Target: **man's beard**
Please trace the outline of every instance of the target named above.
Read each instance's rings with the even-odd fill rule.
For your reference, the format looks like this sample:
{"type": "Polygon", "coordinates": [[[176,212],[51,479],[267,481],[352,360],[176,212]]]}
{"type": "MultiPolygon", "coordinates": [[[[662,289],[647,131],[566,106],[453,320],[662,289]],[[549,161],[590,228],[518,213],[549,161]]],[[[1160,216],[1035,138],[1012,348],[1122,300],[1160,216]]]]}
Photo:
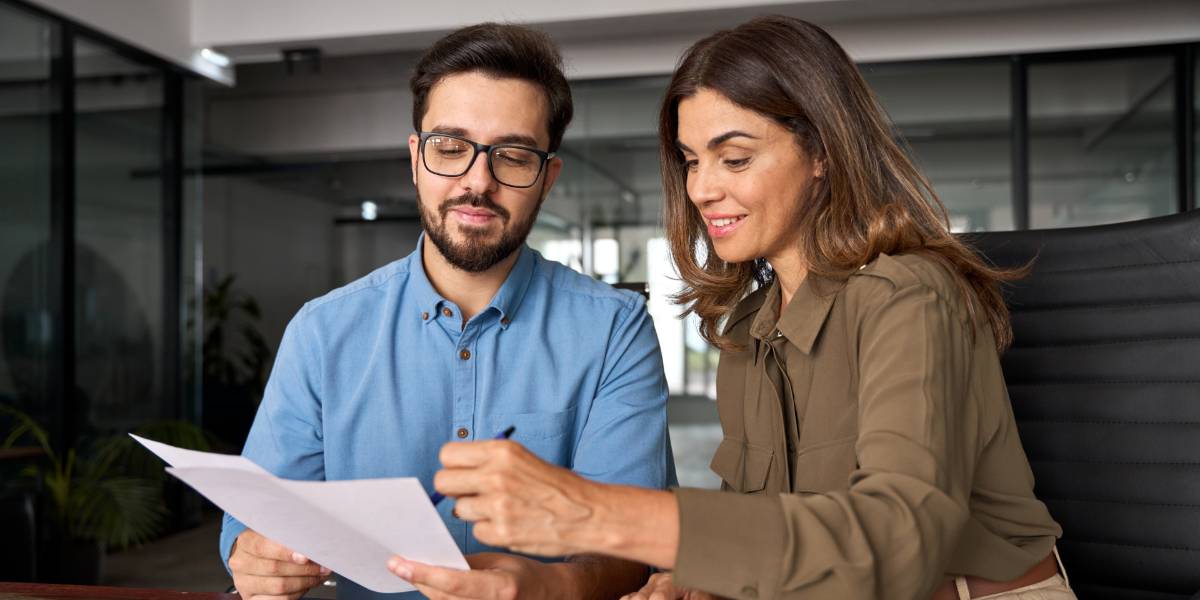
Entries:
{"type": "Polygon", "coordinates": [[[486,271],[509,256],[524,244],[536,220],[537,210],[532,211],[527,220],[506,227],[511,219],[510,213],[487,197],[470,193],[444,201],[437,209],[439,217],[438,223],[434,224],[418,193],[417,203],[421,223],[427,237],[451,265],[461,270],[474,273],[486,271]],[[451,210],[459,206],[468,206],[490,210],[502,221],[502,232],[499,240],[491,243],[487,241],[491,229],[465,227],[459,227],[459,231],[465,239],[462,243],[453,241],[449,232],[448,217],[451,210]]]}

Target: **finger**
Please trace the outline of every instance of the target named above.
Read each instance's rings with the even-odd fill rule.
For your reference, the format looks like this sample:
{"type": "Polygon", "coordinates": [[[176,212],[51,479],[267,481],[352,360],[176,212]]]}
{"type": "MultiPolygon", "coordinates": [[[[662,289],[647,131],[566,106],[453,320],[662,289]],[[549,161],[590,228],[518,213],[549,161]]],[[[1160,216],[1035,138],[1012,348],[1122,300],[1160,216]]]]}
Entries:
{"type": "Polygon", "coordinates": [[[475,600],[473,599],[464,597],[444,592],[435,588],[423,585],[414,584],[414,586],[420,594],[421,594],[428,600],[475,600]]]}
{"type": "Polygon", "coordinates": [[[478,497],[468,496],[456,498],[455,503],[454,511],[458,518],[467,521],[478,521],[487,519],[488,515],[485,509],[486,503],[481,501],[478,497]]]}
{"type": "Polygon", "coordinates": [[[487,485],[487,475],[483,470],[476,468],[444,468],[436,473],[433,481],[434,487],[438,492],[450,497],[457,497],[474,495],[485,492],[487,485]]]}
{"type": "Polygon", "coordinates": [[[434,566],[407,560],[395,555],[388,563],[389,569],[399,577],[417,586],[425,586],[447,594],[468,597],[483,597],[491,590],[496,588],[502,583],[503,575],[493,571],[468,571],[434,566]]]}
{"type": "Polygon", "coordinates": [[[248,575],[276,577],[287,576],[313,576],[330,575],[330,570],[310,561],[306,564],[298,564],[288,561],[283,561],[263,558],[251,555],[238,558],[236,562],[231,558],[231,569],[248,575]]]}
{"type": "Polygon", "coordinates": [[[302,594],[308,590],[322,583],[328,577],[265,577],[248,575],[241,578],[236,588],[245,596],[265,595],[270,596],[285,596],[298,593],[302,594]]]}
{"type": "Polygon", "coordinates": [[[307,557],[261,535],[254,532],[254,535],[247,538],[245,548],[248,553],[263,558],[292,562],[296,564],[307,564],[309,561],[307,557]]]}
{"type": "Polygon", "coordinates": [[[519,443],[509,440],[487,440],[468,442],[451,442],[443,445],[439,454],[439,459],[445,468],[473,468],[486,464],[499,457],[510,457],[524,453],[524,449],[519,443]]]}

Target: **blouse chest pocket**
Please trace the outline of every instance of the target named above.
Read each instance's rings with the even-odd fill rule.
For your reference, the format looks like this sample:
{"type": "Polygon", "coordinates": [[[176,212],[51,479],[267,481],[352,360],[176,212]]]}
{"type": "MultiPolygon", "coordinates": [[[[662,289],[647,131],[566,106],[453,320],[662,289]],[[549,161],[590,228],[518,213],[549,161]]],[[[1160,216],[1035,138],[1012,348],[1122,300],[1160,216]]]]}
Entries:
{"type": "Polygon", "coordinates": [[[798,448],[793,455],[792,487],[795,492],[810,492],[823,493],[848,489],[850,475],[857,467],[857,458],[855,449],[856,435],[798,448]]]}
{"type": "Polygon", "coordinates": [[[712,471],[721,477],[724,483],[729,489],[741,493],[752,493],[761,492],[765,487],[774,458],[773,453],[768,449],[752,446],[741,440],[724,438],[718,447],[710,464],[712,471]]]}

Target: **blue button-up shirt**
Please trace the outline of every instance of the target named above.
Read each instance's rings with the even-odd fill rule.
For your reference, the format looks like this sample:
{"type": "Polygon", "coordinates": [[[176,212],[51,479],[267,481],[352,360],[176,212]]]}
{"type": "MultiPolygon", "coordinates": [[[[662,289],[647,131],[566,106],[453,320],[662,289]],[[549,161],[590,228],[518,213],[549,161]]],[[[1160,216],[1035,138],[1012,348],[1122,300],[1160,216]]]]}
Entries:
{"type": "MultiPolygon", "coordinates": [[[[581,275],[524,247],[507,279],[487,307],[463,326],[459,307],[435,292],[422,266],[422,239],[414,253],[305,305],[288,325],[243,454],[281,478],[308,480],[336,480],[415,476],[431,491],[441,445],[453,440],[489,439],[509,426],[516,426],[513,438],[545,460],[599,481],[660,488],[676,483],[666,427],[667,389],[656,335],[642,297],[581,275]]],[[[492,550],[471,535],[471,525],[452,516],[453,501],[437,506],[443,520],[464,554],[492,550]]],[[[220,538],[221,557],[227,562],[232,544],[246,526],[226,514],[220,538]]],[[[367,596],[366,591],[342,579],[338,596],[367,596]]]]}

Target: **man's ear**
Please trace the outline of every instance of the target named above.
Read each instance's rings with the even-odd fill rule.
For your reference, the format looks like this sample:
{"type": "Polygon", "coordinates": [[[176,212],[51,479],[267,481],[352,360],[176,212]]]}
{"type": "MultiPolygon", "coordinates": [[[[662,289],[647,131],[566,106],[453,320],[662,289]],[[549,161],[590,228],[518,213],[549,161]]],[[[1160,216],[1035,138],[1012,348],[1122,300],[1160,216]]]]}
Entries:
{"type": "Polygon", "coordinates": [[[545,200],[561,172],[563,164],[562,160],[558,156],[548,160],[545,168],[542,200],[545,200]]]}
{"type": "Polygon", "coordinates": [[[420,137],[415,133],[409,135],[408,144],[410,152],[412,179],[414,186],[416,185],[417,173],[420,157],[420,137]]]}

